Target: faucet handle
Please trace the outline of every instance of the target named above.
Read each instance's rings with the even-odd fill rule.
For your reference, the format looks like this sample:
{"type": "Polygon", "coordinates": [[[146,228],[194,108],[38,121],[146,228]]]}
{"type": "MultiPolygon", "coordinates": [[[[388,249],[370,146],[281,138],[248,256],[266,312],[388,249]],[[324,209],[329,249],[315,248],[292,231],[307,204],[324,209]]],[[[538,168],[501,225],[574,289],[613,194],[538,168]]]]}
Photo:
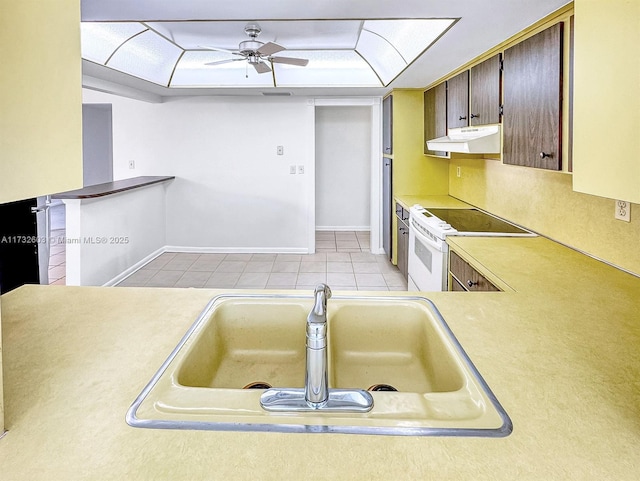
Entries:
{"type": "Polygon", "coordinates": [[[321,283],[315,287],[314,293],[314,297],[318,295],[319,293],[324,292],[325,296],[325,300],[331,298],[332,293],[330,288],[327,284],[321,283]]]}

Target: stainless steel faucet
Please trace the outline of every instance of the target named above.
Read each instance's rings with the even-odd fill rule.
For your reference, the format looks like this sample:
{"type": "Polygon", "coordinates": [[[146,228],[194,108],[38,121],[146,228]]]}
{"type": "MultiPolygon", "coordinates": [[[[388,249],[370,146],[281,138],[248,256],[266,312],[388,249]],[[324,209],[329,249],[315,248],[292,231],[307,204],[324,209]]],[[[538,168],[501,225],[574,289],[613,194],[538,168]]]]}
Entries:
{"type": "Polygon", "coordinates": [[[267,411],[288,412],[315,411],[340,412],[369,412],[373,406],[373,399],[370,393],[361,389],[340,389],[328,387],[327,334],[327,301],[332,295],[330,288],[325,284],[318,284],[314,291],[314,304],[307,317],[306,328],[306,365],[305,388],[283,388],[279,387],[267,389],[261,396],[260,401],[261,406],[267,411]]]}
{"type": "Polygon", "coordinates": [[[318,284],[314,291],[314,305],[307,318],[306,335],[306,365],[305,388],[305,399],[311,407],[318,408],[325,404],[328,398],[327,350],[327,301],[331,296],[331,289],[325,284],[318,284]]]}

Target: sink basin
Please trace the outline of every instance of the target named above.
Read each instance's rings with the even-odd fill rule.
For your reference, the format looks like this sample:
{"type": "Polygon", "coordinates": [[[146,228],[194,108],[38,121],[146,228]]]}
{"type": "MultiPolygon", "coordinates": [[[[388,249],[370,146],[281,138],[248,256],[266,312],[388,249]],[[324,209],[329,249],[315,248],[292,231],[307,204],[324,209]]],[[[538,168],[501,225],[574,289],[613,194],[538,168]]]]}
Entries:
{"type": "Polygon", "coordinates": [[[301,304],[278,303],[266,308],[261,302],[237,300],[233,302],[222,303],[212,311],[209,320],[203,325],[198,337],[186,354],[176,373],[176,381],[180,386],[195,387],[240,389],[254,382],[268,383],[272,386],[303,387],[305,376],[305,309],[301,304]]]}
{"type": "Polygon", "coordinates": [[[260,396],[268,387],[303,388],[305,379],[305,335],[306,317],[313,304],[312,296],[293,295],[221,295],[212,300],[131,406],[127,414],[127,422],[135,427],[214,430],[351,433],[355,434],[505,436],[512,431],[511,421],[456,339],[433,303],[424,297],[395,296],[391,297],[333,296],[328,303],[328,380],[330,389],[370,389],[374,400],[373,408],[367,413],[295,412],[269,412],[260,407],[260,396]]]}

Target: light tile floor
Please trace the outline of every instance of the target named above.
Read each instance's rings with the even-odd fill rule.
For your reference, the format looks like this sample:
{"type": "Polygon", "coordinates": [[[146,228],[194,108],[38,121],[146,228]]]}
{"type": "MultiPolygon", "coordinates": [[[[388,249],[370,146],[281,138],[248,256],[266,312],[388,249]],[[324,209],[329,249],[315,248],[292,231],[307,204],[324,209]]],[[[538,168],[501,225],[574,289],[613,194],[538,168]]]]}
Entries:
{"type": "Polygon", "coordinates": [[[49,266],[48,270],[49,284],[62,285],[66,285],[66,256],[65,233],[65,207],[63,203],[58,203],[51,206],[50,211],[50,219],[51,225],[50,240],[51,238],[50,249],[49,266]]]}
{"type": "Polygon", "coordinates": [[[407,290],[407,282],[396,266],[392,265],[385,255],[370,254],[368,232],[337,232],[319,231],[316,235],[316,253],[309,255],[285,254],[228,254],[164,253],[151,261],[121,282],[118,286],[155,287],[175,287],[259,289],[313,289],[317,283],[327,283],[331,288],[341,290],[407,290]]]}

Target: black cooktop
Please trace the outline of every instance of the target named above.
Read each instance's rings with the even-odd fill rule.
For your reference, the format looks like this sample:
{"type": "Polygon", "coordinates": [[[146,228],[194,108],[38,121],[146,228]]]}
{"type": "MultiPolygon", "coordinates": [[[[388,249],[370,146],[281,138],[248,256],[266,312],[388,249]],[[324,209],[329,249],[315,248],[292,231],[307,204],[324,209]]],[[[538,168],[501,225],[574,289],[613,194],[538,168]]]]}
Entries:
{"type": "Polygon", "coordinates": [[[490,215],[476,209],[451,209],[429,208],[425,215],[430,216],[429,213],[449,224],[460,233],[468,232],[473,233],[494,233],[517,234],[530,234],[530,232],[490,215]]]}

